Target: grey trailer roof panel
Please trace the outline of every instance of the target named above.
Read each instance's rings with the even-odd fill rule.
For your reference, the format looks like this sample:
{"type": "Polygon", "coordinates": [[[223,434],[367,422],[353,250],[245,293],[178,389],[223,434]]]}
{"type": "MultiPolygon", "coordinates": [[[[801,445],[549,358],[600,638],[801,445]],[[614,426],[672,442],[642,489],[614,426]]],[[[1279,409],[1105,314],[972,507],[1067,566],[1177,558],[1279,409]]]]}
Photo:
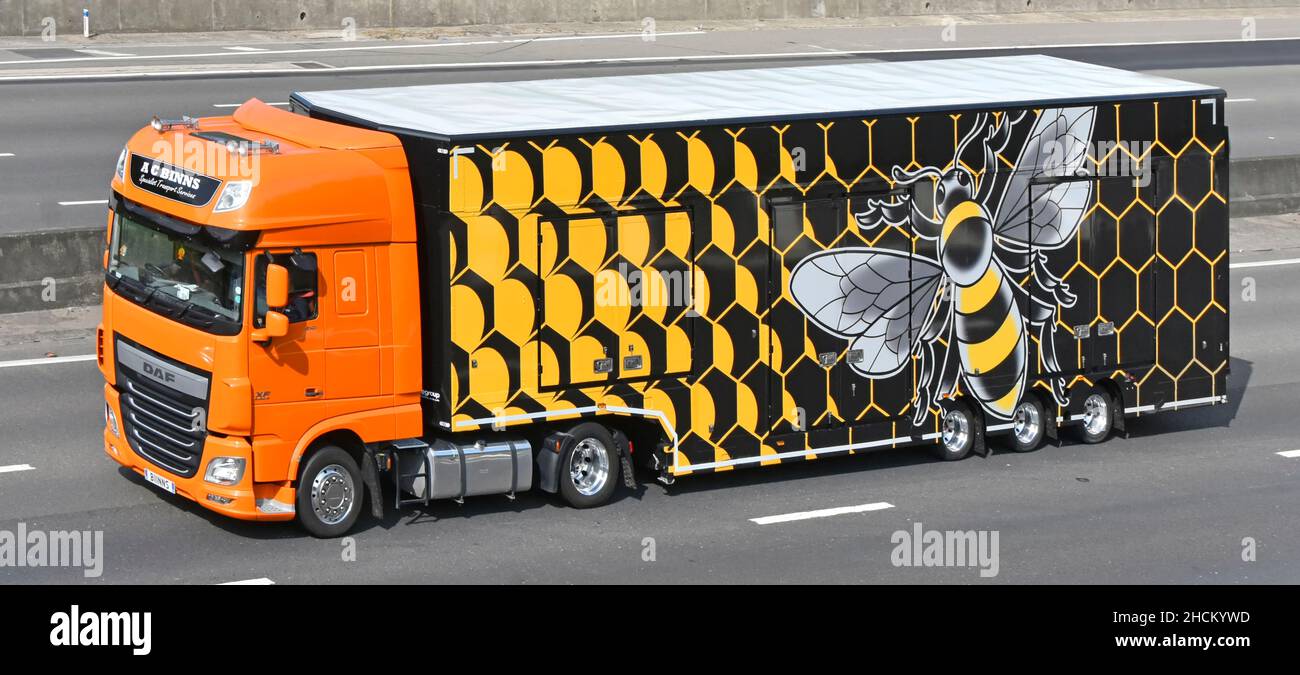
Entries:
{"type": "Polygon", "coordinates": [[[1222,94],[1220,88],[1042,55],[1015,56],[871,63],[500,82],[485,82],[295,93],[295,100],[311,109],[380,128],[448,138],[497,136],[713,123],[789,119],[857,113],[874,115],[942,109],[962,109],[1159,97],[1222,94]]]}

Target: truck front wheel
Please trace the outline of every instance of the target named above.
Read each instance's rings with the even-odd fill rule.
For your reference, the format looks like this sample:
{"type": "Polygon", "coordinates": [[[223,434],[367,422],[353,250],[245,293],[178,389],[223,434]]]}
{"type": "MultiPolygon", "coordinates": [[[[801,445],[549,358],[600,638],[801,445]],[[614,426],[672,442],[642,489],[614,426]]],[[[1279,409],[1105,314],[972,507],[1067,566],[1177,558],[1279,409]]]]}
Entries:
{"type": "Polygon", "coordinates": [[[594,423],[583,423],[568,432],[573,438],[560,464],[559,491],[566,502],[577,508],[589,508],[604,504],[611,498],[619,478],[620,460],[617,447],[611,434],[604,426],[594,423]]]}
{"type": "Polygon", "coordinates": [[[319,538],[331,538],[341,536],[351,529],[359,517],[364,492],[361,473],[354,459],[345,451],[337,446],[325,445],[311,455],[302,469],[297,492],[297,512],[300,523],[312,535],[319,538]]]}

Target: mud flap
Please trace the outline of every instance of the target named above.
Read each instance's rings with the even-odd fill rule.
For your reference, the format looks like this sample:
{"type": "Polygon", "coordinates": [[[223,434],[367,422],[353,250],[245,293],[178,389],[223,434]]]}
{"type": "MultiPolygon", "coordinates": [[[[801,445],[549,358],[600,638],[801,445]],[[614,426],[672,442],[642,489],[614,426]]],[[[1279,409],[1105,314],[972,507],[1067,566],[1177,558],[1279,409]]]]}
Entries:
{"type": "Polygon", "coordinates": [[[364,451],[362,465],[362,478],[370,497],[371,513],[377,519],[382,519],[384,515],[382,493],[378,478],[378,464],[383,454],[377,454],[373,448],[367,446],[364,451]]]}
{"type": "Polygon", "coordinates": [[[1051,442],[1055,446],[1060,446],[1060,428],[1057,419],[1057,410],[1054,404],[1050,408],[1053,412],[1044,412],[1044,432],[1045,438],[1051,442]]]}
{"type": "Polygon", "coordinates": [[[990,454],[990,449],[986,441],[985,422],[983,416],[976,413],[972,413],[972,417],[975,421],[971,452],[983,458],[987,458],[990,454]]]}
{"type": "Polygon", "coordinates": [[[558,431],[550,434],[545,438],[536,455],[537,479],[537,487],[546,492],[554,494],[558,492],[560,469],[560,459],[576,439],[568,433],[558,431]]]}
{"type": "Polygon", "coordinates": [[[634,471],[631,459],[631,454],[632,450],[630,441],[622,431],[615,429],[611,430],[619,455],[624,486],[635,491],[637,485],[635,480],[634,471]]]}

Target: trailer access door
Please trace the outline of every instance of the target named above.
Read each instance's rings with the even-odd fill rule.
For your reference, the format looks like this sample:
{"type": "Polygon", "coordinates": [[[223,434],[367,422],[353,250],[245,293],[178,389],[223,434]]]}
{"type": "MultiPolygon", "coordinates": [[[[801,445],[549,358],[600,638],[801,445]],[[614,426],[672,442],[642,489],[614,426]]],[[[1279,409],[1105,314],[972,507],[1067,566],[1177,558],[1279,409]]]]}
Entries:
{"type": "Polygon", "coordinates": [[[1155,303],[1157,284],[1165,283],[1155,263],[1155,216],[1157,181],[1153,176],[1128,176],[1036,178],[1031,186],[1030,247],[1037,262],[1032,265],[1030,292],[1036,304],[1054,308],[1055,331],[1041,335],[1044,340],[1053,340],[1053,345],[1039,345],[1039,351],[1054,348],[1057,368],[1051,368],[1052,359],[1039,358],[1030,370],[1042,376],[1113,372],[1117,369],[1149,365],[1155,361],[1155,303]],[[1071,196],[1087,193],[1087,200],[1080,213],[1069,215],[1071,196]],[[1077,234],[1059,246],[1056,231],[1069,228],[1077,220],[1077,234]],[[1055,275],[1059,273],[1074,301],[1052,289],[1059,283],[1055,275]]]}
{"type": "Polygon", "coordinates": [[[539,294],[542,299],[537,377],[540,392],[682,376],[691,372],[692,245],[689,213],[683,210],[658,210],[541,220],[538,230],[539,294]]]}
{"type": "MultiPolygon", "coordinates": [[[[769,425],[776,433],[838,429],[890,420],[906,414],[915,390],[915,371],[908,364],[891,373],[872,372],[874,355],[868,355],[857,340],[861,335],[831,333],[794,307],[802,305],[805,312],[819,309],[807,306],[810,298],[793,298],[789,283],[794,267],[811,256],[824,256],[822,268],[843,271],[843,278],[824,278],[826,288],[845,288],[864,281],[856,275],[875,276],[861,264],[868,255],[889,258],[904,277],[908,276],[913,243],[910,224],[863,228],[855,215],[867,211],[871,200],[899,201],[911,198],[905,191],[893,193],[875,192],[807,199],[800,198],[772,199],[769,209],[772,248],[777,259],[771,267],[772,310],[769,314],[766,328],[770,333],[768,361],[774,376],[770,390],[769,425]]],[[[855,297],[843,309],[856,315],[872,314],[872,307],[858,306],[855,297]]],[[[836,444],[829,435],[821,445],[836,444]]],[[[848,442],[849,436],[840,433],[840,442],[848,442]]],[[[891,297],[906,302],[905,294],[891,297]]],[[[901,287],[906,289],[909,281],[902,278],[901,287]]]]}

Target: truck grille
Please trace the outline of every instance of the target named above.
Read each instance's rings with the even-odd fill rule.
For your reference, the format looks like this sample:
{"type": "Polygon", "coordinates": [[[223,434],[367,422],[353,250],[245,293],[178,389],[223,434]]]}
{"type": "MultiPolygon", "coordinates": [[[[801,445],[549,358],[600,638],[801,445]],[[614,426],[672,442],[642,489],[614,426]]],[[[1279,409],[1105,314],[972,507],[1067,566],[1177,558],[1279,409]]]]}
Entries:
{"type": "Polygon", "coordinates": [[[182,477],[192,477],[200,466],[206,431],[207,401],[207,377],[199,375],[173,361],[131,345],[119,337],[117,379],[123,415],[123,429],[130,445],[136,453],[163,469],[182,477]],[[201,385],[203,397],[197,397],[201,385]],[[177,388],[189,389],[188,393],[177,388]]]}

